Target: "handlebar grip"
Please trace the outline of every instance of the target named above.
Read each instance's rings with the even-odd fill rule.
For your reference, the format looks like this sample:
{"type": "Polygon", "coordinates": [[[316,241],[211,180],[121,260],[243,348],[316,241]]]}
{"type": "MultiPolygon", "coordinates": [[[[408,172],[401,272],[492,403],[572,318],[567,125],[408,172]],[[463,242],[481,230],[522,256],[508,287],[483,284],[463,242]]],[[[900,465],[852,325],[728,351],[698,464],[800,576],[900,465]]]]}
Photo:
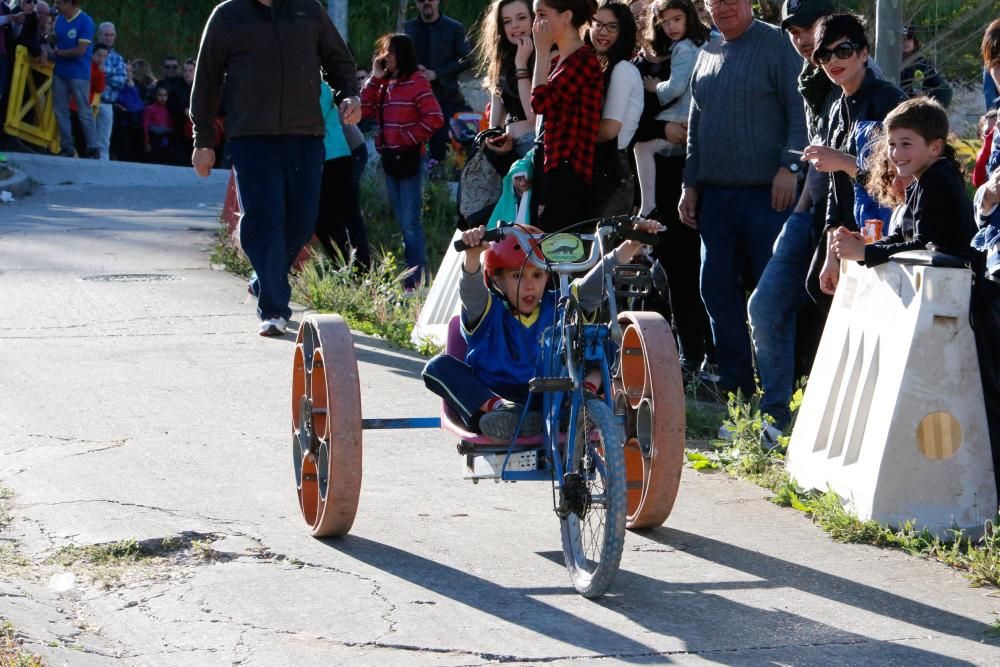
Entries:
{"type": "Polygon", "coordinates": [[[632,229],[625,232],[624,235],[626,239],[640,242],[654,247],[659,244],[660,238],[659,234],[646,232],[632,229]]]}
{"type": "MultiPolygon", "coordinates": [[[[498,227],[493,229],[487,230],[484,235],[483,240],[485,242],[498,241],[503,239],[504,235],[503,229],[498,227]]],[[[463,239],[459,239],[454,242],[453,246],[457,252],[462,252],[474,246],[467,246],[463,239]]]]}

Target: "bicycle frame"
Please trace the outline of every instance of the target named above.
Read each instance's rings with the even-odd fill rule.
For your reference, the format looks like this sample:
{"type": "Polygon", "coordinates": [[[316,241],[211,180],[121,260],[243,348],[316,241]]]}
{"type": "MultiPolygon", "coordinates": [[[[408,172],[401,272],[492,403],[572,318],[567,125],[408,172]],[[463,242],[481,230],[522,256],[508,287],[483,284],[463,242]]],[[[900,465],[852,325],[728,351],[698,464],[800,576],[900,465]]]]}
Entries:
{"type": "MultiPolygon", "coordinates": [[[[605,258],[604,242],[607,232],[599,229],[595,235],[579,235],[582,240],[593,242],[591,257],[583,263],[572,262],[548,264],[529,254],[531,262],[558,275],[559,294],[553,326],[544,329],[541,352],[543,376],[547,378],[569,378],[572,388],[568,391],[545,391],[542,396],[542,413],[544,417],[544,449],[548,466],[529,471],[508,470],[508,464],[515,451],[513,443],[508,449],[501,470],[501,481],[551,481],[561,490],[564,476],[568,471],[566,462],[577,462],[582,455],[577,446],[584,441],[578,432],[580,425],[580,411],[584,403],[584,375],[588,366],[599,365],[605,395],[604,402],[613,409],[610,388],[611,384],[612,328],[608,323],[579,323],[582,312],[570,287],[569,276],[590,269],[605,258]],[[569,393],[568,425],[565,438],[561,438],[560,426],[567,396],[569,393]]],[[[612,292],[612,322],[616,322],[612,292]]],[[[605,279],[605,293],[607,293],[610,276],[605,279]]]]}

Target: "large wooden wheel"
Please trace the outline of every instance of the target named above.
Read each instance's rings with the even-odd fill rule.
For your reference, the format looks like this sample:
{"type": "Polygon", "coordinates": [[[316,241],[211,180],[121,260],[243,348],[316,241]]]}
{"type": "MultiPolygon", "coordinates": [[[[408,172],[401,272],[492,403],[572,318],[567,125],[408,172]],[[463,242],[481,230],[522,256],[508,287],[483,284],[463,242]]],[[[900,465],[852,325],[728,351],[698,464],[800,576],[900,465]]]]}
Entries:
{"type": "Polygon", "coordinates": [[[617,411],[625,416],[625,446],[626,484],[628,500],[627,527],[632,530],[658,526],[664,522],[671,512],[678,490],[684,457],[686,422],[682,375],[673,334],[663,317],[656,313],[627,311],[618,315],[623,334],[620,361],[614,381],[617,411]]]}
{"type": "Polygon", "coordinates": [[[339,315],[305,315],[298,332],[293,363],[292,398],[293,462],[300,507],[314,537],[340,536],[349,532],[356,514],[362,474],[362,421],[358,370],[349,328],[339,315]]]}

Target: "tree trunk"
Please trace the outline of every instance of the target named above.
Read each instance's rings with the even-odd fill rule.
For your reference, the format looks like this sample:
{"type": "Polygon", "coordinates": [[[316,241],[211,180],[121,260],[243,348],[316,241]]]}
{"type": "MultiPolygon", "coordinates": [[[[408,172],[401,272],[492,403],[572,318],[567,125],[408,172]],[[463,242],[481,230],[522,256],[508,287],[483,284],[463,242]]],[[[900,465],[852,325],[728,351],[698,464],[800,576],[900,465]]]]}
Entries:
{"type": "Polygon", "coordinates": [[[399,0],[396,27],[396,32],[403,33],[406,20],[406,14],[409,0],[399,0]]]}
{"type": "Polygon", "coordinates": [[[328,0],[328,14],[345,42],[349,40],[348,29],[348,16],[349,0],[328,0]]]}
{"type": "Polygon", "coordinates": [[[901,47],[903,25],[902,6],[901,0],[877,0],[876,13],[876,34],[875,59],[887,79],[898,85],[900,73],[902,53],[901,47]]]}

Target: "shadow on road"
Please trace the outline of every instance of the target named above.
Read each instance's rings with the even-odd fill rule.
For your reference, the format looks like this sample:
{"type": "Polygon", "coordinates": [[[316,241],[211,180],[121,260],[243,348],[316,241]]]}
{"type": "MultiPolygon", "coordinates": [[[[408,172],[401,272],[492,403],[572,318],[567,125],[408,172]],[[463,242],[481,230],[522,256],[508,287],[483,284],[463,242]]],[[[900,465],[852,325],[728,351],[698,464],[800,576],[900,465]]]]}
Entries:
{"type": "MultiPolygon", "coordinates": [[[[612,630],[533,598],[537,591],[530,588],[507,588],[487,580],[394,547],[360,537],[349,535],[343,538],[324,540],[328,546],[382,571],[507,622],[595,653],[606,654],[610,651],[619,659],[627,661],[657,653],[654,649],[612,630]]],[[[566,593],[572,591],[568,586],[560,591],[566,593]]],[[[538,660],[544,656],[527,656],[538,660]]]]}

